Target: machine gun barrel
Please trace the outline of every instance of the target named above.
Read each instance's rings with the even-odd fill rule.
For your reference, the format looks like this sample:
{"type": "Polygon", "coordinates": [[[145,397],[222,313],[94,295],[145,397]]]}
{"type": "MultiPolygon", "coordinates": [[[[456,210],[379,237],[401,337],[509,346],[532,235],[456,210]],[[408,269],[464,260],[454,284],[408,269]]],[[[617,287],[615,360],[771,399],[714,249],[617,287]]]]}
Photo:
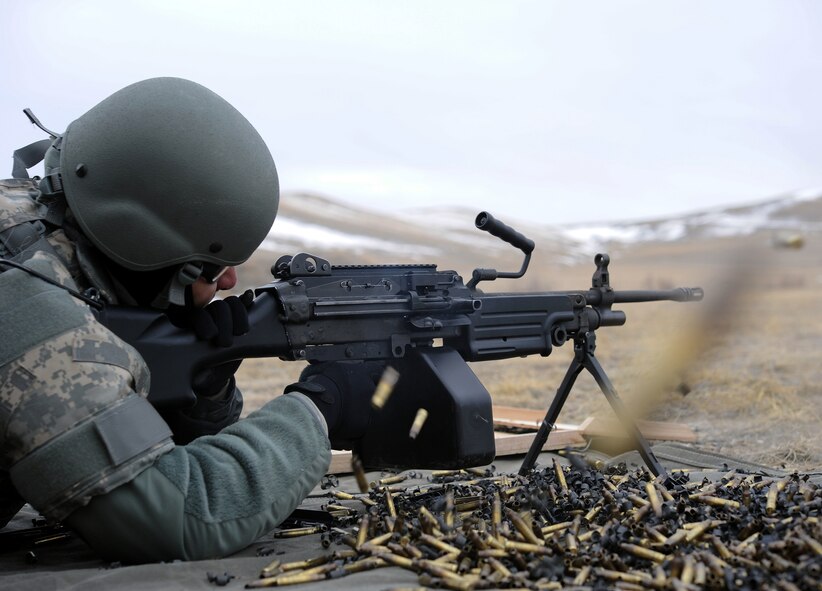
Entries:
{"type": "Polygon", "coordinates": [[[632,303],[658,301],[693,302],[703,300],[704,294],[702,288],[698,287],[688,288],[684,287],[681,287],[670,290],[664,291],[648,291],[640,290],[614,291],[614,303],[632,303]]]}
{"type": "Polygon", "coordinates": [[[611,298],[611,303],[619,304],[624,303],[635,303],[659,301],[694,302],[703,300],[704,294],[702,287],[681,287],[670,290],[615,290],[611,292],[605,292],[598,290],[591,290],[585,294],[586,303],[595,306],[602,304],[606,297],[611,298]]]}

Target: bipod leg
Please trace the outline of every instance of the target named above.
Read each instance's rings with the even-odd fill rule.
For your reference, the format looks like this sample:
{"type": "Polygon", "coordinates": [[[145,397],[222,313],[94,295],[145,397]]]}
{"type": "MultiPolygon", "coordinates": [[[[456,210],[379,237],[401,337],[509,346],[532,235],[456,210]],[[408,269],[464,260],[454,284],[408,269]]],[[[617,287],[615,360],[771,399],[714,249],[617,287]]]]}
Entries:
{"type": "Polygon", "coordinates": [[[550,406],[529,449],[519,470],[519,475],[527,475],[534,467],[536,460],[555,425],[558,417],[578,376],[584,368],[584,348],[579,343],[575,343],[575,357],[571,362],[550,406]]]}
{"type": "Polygon", "coordinates": [[[634,446],[655,477],[663,476],[664,481],[668,481],[668,474],[651,449],[649,444],[629,414],[605,372],[593,354],[593,347],[589,347],[583,354],[583,366],[591,373],[617,416],[633,441],[634,446]]]}

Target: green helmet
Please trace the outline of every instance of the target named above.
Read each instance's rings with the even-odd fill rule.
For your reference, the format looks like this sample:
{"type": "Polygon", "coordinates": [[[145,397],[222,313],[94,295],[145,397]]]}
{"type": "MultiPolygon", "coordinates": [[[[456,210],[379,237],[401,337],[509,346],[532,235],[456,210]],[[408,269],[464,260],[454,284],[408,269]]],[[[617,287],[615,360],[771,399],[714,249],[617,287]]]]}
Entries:
{"type": "Polygon", "coordinates": [[[129,270],[147,271],[194,262],[225,266],[243,263],[265,238],[275,218],[279,200],[278,176],[271,154],[257,131],[236,109],[218,95],[197,83],[177,78],[155,78],[135,83],[113,94],[69,125],[60,144],[60,169],[66,200],[85,235],[109,258],[129,270]]]}

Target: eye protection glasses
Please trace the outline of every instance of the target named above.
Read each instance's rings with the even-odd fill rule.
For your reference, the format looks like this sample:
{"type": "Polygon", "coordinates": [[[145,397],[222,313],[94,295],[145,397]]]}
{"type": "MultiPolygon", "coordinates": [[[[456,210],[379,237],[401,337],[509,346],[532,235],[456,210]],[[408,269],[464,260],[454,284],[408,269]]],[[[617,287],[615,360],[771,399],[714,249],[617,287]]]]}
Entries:
{"type": "Polygon", "coordinates": [[[220,277],[229,269],[229,266],[222,266],[211,263],[203,263],[200,277],[210,284],[217,282],[220,277]]]}

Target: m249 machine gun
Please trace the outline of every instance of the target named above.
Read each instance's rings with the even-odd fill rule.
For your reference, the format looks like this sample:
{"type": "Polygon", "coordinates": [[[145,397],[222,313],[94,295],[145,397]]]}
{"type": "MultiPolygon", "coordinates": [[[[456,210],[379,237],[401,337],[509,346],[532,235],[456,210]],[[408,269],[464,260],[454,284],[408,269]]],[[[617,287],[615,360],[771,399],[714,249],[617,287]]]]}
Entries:
{"type": "Polygon", "coordinates": [[[626,314],[612,308],[616,304],[666,300],[682,302],[702,300],[702,288],[680,288],[664,291],[614,291],[610,284],[608,254],[596,254],[592,286],[586,290],[519,293],[484,293],[476,286],[483,281],[524,276],[535,243],[484,211],[475,220],[476,226],[520,249],[526,255],[518,273],[476,268],[468,284],[453,270],[438,271],[435,265],[389,265],[333,266],[325,259],[304,253],[280,258],[272,268],[275,281],[258,288],[249,314],[250,332],[234,339],[232,347],[220,348],[196,339],[192,332],[174,326],[163,313],[139,308],[107,307],[100,314],[100,320],[142,354],[152,373],[150,399],[157,408],[192,405],[197,400],[191,389],[192,377],[203,368],[242,358],[273,357],[294,361],[383,360],[399,372],[399,382],[356,450],[367,467],[457,468],[491,463],[495,454],[491,397],[467,363],[535,355],[548,356],[554,348],[570,342],[576,352],[523,464],[522,473],[531,469],[582,369],[590,372],[620,419],[624,422],[638,450],[654,475],[664,474],[664,470],[622,405],[616,391],[594,355],[597,328],[624,325],[626,314]],[[407,437],[417,409],[426,408],[429,419],[415,439],[407,437]]]}

